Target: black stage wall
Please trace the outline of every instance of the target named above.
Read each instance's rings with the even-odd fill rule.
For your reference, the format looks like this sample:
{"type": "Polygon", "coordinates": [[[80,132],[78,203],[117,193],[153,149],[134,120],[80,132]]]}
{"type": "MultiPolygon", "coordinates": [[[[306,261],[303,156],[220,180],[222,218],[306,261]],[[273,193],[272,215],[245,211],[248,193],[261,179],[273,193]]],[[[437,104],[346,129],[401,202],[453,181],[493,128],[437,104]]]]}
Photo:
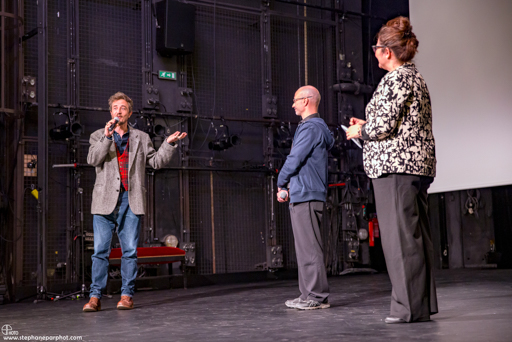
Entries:
{"type": "MultiPolygon", "coordinates": [[[[359,239],[357,229],[367,229],[373,210],[371,190],[361,167],[361,151],[345,140],[338,130],[352,116],[362,117],[370,94],[334,92],[333,85],[340,83],[359,83],[374,88],[384,73],[378,69],[370,47],[380,26],[397,15],[408,15],[408,1],[352,1],[308,0],[306,6],[294,1],[224,0],[185,1],[195,8],[193,53],[158,53],[155,47],[159,28],[156,1],[110,0],[23,1],[18,11],[23,20],[19,35],[24,36],[20,48],[19,77],[37,77],[37,99],[24,97],[17,108],[18,125],[23,129],[18,150],[11,142],[15,123],[2,114],[2,128],[11,138],[0,140],[0,145],[6,156],[16,156],[16,169],[7,212],[2,223],[3,262],[18,298],[35,291],[37,285],[54,288],[82,283],[82,266],[87,284],[91,251],[92,216],[90,206],[95,171],[86,165],[89,135],[109,118],[107,97],[121,90],[134,100],[133,126],[148,132],[158,147],[166,135],[177,130],[188,131],[189,137],[181,144],[181,152],[168,168],[156,171],[148,169],[148,214],[144,217],[140,245],[158,245],[167,233],[177,236],[181,244],[195,243],[196,261],[188,268],[196,275],[211,275],[258,271],[279,271],[296,267],[292,233],[286,206],[275,202],[275,170],[281,166],[290,150],[283,141],[294,132],[298,119],[291,108],[291,100],[297,87],[307,84],[315,85],[322,93],[321,114],[338,138],[339,153],[330,157],[330,183],[346,185],[330,188],[324,232],[328,270],[333,275],[352,268],[384,269],[378,238],[375,247],[369,247],[367,240],[359,239]],[[224,150],[211,150],[210,143],[223,140],[223,134],[242,142],[224,150]],[[346,253],[348,241],[356,242],[360,252],[356,259],[348,259],[346,253]],[[355,217],[357,230],[347,224],[347,217],[355,217]],[[161,71],[175,73],[172,79],[161,78],[161,71]],[[42,194],[39,201],[30,193],[37,188],[42,194]],[[78,168],[53,167],[77,162],[78,168]],[[44,30],[35,30],[39,22],[47,23],[44,30]],[[83,239],[86,253],[80,253],[83,239]]],[[[510,240],[510,192],[507,187],[481,192],[486,201],[486,224],[466,222],[461,223],[493,234],[474,242],[460,234],[456,239],[465,241],[464,249],[457,247],[450,229],[450,215],[461,209],[449,203],[463,203],[464,195],[437,194],[431,198],[438,267],[462,267],[471,265],[452,256],[458,253],[475,260],[486,254],[485,264],[496,264],[496,253],[488,255],[493,238],[495,252],[503,252],[500,266],[510,266],[510,255],[506,250],[510,240]]],[[[7,193],[5,182],[11,180],[6,163],[1,169],[3,195],[7,193]]],[[[22,94],[25,88],[19,87],[16,94],[22,94]]],[[[162,269],[141,271],[160,273],[162,269]]]]}

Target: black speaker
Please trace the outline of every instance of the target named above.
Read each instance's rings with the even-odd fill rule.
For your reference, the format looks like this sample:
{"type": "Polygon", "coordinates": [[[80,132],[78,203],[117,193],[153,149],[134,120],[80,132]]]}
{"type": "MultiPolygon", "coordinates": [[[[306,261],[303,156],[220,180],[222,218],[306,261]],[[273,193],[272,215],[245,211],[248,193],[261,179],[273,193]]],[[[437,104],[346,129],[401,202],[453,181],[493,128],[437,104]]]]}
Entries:
{"type": "Polygon", "coordinates": [[[179,54],[185,54],[192,53],[194,49],[195,27],[195,6],[171,0],[165,0],[155,4],[156,13],[159,27],[157,27],[156,42],[156,49],[162,56],[169,56],[179,54]]]}

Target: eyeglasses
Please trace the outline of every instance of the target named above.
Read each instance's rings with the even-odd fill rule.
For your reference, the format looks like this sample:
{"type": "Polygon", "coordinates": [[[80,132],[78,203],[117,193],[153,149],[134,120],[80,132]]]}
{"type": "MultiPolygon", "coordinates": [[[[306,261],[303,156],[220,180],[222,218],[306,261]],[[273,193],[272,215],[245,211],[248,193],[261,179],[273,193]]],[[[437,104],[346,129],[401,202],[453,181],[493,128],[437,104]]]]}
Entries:
{"type": "Polygon", "coordinates": [[[310,98],[313,96],[306,96],[308,97],[295,98],[292,100],[293,102],[294,103],[299,100],[310,98]]]}
{"type": "Polygon", "coordinates": [[[387,48],[387,46],[379,45],[372,45],[373,52],[375,53],[377,49],[382,48],[387,48]]]}

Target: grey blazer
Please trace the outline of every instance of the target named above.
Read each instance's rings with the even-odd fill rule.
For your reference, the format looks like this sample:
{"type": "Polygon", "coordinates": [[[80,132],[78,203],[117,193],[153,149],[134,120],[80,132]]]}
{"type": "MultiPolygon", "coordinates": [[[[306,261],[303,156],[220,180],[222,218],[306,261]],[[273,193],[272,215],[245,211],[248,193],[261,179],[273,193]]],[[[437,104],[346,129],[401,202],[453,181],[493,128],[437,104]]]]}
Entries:
{"type": "MultiPolygon", "coordinates": [[[[96,171],[96,179],[92,196],[91,214],[108,215],[114,211],[117,203],[121,186],[120,175],[115,144],[113,140],[109,140],[104,134],[104,129],[99,129],[91,134],[89,152],[87,158],[88,164],[94,166],[96,171]]],[[[155,150],[148,134],[130,127],[129,148],[129,162],[128,175],[129,187],[128,196],[130,208],[135,215],[145,215],[146,201],[145,172],[146,165],[154,169],[160,169],[170,161],[177,148],[165,142],[161,146],[158,151],[155,150]]]]}

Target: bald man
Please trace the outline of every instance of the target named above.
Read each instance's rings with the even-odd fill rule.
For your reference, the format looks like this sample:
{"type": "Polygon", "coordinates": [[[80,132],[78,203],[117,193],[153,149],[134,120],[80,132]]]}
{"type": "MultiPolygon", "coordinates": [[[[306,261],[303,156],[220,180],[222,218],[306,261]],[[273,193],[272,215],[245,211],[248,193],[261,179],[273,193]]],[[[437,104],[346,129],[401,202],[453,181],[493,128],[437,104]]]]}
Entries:
{"type": "Polygon", "coordinates": [[[284,302],[287,307],[303,310],[322,309],[331,307],[328,301],[329,289],[323,255],[323,248],[321,236],[321,220],[327,192],[328,164],[328,151],[332,148],[334,141],[332,134],[318,112],[318,108],[321,97],[317,89],[311,86],[306,86],[298,89],[293,100],[292,108],[302,119],[299,123],[295,134],[291,151],[279,173],[277,200],[282,203],[290,201],[289,209],[294,237],[299,276],[299,289],[301,294],[298,298],[284,302]]]}

